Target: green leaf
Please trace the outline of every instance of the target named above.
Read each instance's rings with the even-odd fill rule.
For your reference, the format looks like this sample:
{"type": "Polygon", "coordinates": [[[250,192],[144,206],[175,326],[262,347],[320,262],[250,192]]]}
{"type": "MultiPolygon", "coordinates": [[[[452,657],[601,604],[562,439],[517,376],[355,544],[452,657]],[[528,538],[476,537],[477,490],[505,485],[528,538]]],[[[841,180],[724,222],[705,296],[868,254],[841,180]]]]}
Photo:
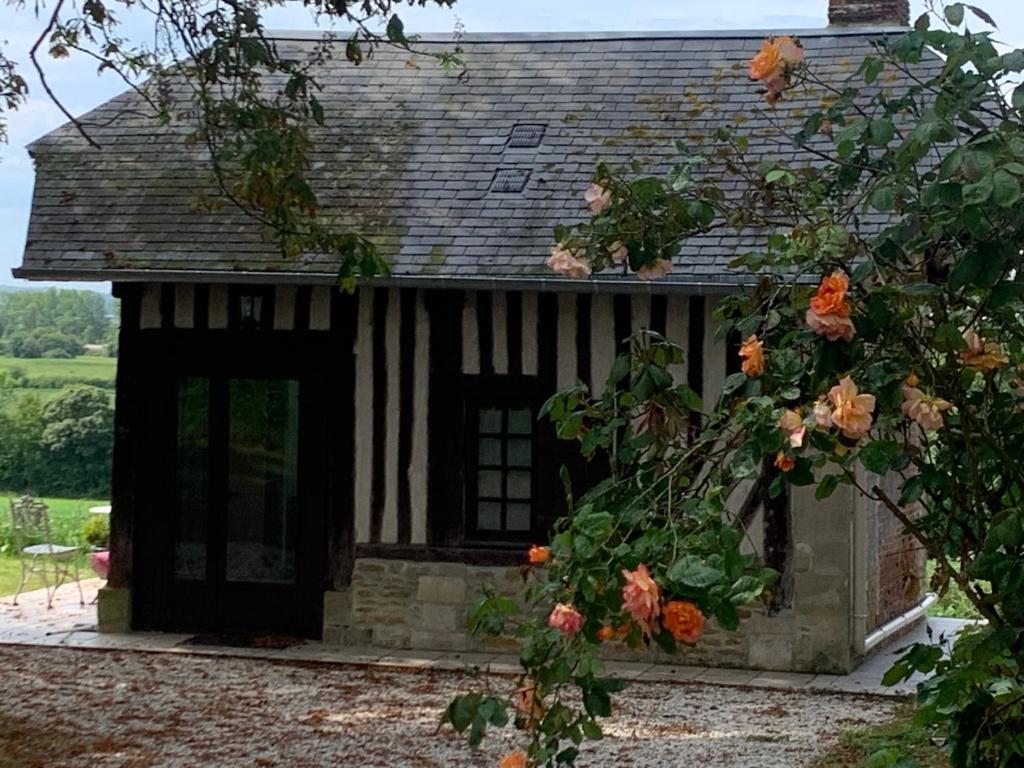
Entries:
{"type": "Polygon", "coordinates": [[[993,176],[985,176],[977,182],[964,185],[963,190],[963,200],[966,205],[980,205],[984,203],[992,196],[993,190],[993,176]]]}
{"type": "Polygon", "coordinates": [[[697,589],[704,589],[722,581],[725,575],[722,571],[703,564],[697,556],[690,555],[682,558],[670,567],[667,575],[672,582],[697,589]]]}
{"type": "Polygon", "coordinates": [[[964,6],[960,3],[955,3],[947,6],[944,10],[944,14],[947,21],[954,26],[958,26],[963,22],[964,16],[964,6]]]}
{"type": "Polygon", "coordinates": [[[820,501],[829,498],[834,492],[838,486],[840,478],[838,475],[826,475],[815,490],[815,498],[820,501]]]}
{"type": "Polygon", "coordinates": [[[886,118],[876,118],[871,120],[868,126],[868,139],[871,144],[878,147],[884,147],[891,141],[895,134],[895,127],[892,121],[886,118]]]}
{"type": "Polygon", "coordinates": [[[880,212],[889,212],[893,210],[895,206],[895,199],[893,191],[889,186],[875,188],[870,198],[870,203],[873,208],[880,212]]]}
{"type": "Polygon", "coordinates": [[[912,476],[905,481],[902,488],[901,495],[898,501],[899,505],[907,505],[916,502],[922,496],[924,489],[924,479],[920,474],[912,476]]]}
{"type": "Polygon", "coordinates": [[[892,441],[886,440],[876,440],[867,444],[860,450],[858,457],[861,462],[869,471],[884,475],[897,460],[901,452],[899,445],[892,441]]]}
{"type": "Polygon", "coordinates": [[[1014,109],[1024,109],[1024,83],[1016,87],[1012,93],[1011,102],[1014,109]]]}
{"type": "Polygon", "coordinates": [[[386,29],[386,33],[389,41],[394,42],[405,42],[404,24],[397,14],[393,14],[388,22],[386,29]]]}
{"type": "Polygon", "coordinates": [[[995,172],[992,181],[993,185],[992,200],[995,204],[1004,207],[1009,207],[1015,204],[1021,198],[1021,185],[1017,178],[1006,170],[1000,169],[995,172]]]}

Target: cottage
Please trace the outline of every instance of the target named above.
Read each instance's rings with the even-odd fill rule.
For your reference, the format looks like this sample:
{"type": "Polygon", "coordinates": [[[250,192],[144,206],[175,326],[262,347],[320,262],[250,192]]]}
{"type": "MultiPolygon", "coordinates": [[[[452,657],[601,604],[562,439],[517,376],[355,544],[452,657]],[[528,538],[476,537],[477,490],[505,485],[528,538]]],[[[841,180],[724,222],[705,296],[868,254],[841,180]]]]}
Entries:
{"type": "MultiPolygon", "coordinates": [[[[38,173],[21,278],[111,281],[122,306],[112,513],[112,570],[100,600],[100,629],[291,633],[339,644],[467,650],[479,644],[464,629],[464,609],[485,582],[512,590],[528,544],[543,540],[562,503],[558,468],[567,462],[582,485],[588,471],[537,417],[539,405],[560,386],[603,381],[624,338],[641,327],[656,330],[684,347],[688,359],[677,373],[710,402],[737,356],[715,337],[714,307],[722,295],[742,288],[728,260],[757,241],[712,234],[685,243],[668,278],[648,284],[623,275],[564,280],[544,268],[554,225],[580,217],[581,195],[596,162],[639,158],[652,169],[672,163],[677,135],[697,144],[722,124],[745,125],[754,156],[796,158],[795,151],[757,135],[761,104],[745,66],[766,32],[714,33],[471,35],[461,40],[468,72],[459,78],[426,60],[410,67],[408,54],[384,49],[361,68],[330,60],[320,70],[327,126],[318,138],[313,170],[324,208],[377,239],[393,265],[393,276],[364,283],[352,295],[336,290],[336,268],[322,255],[289,260],[260,238],[258,227],[230,208],[203,214],[192,205],[204,182],[201,152],[181,142],[187,125],[158,126],[136,110],[133,92],[117,97],[84,117],[99,152],[66,125],[30,146],[38,173]]],[[[726,665],[809,671],[848,671],[883,637],[921,618],[924,561],[889,513],[840,490],[824,504],[802,494],[756,510],[749,522],[752,544],[785,576],[775,610],[751,609],[740,633],[711,633],[689,659],[726,665]]],[[[907,24],[907,0],[831,1],[832,27],[798,33],[818,72],[838,82],[851,75],[875,39],[907,24]]],[[[300,56],[316,45],[316,35],[280,34],[280,49],[300,56]]],[[[783,118],[802,107],[800,94],[776,107],[783,118]]],[[[423,47],[437,50],[450,41],[427,37],[423,47]]]]}

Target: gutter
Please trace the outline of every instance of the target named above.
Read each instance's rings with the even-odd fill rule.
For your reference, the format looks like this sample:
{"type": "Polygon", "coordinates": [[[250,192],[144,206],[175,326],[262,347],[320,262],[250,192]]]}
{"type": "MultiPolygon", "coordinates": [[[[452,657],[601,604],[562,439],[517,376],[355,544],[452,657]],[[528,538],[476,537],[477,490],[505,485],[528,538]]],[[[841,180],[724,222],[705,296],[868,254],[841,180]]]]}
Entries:
{"type": "Polygon", "coordinates": [[[920,603],[903,614],[891,620],[873,632],[865,639],[863,651],[864,656],[869,653],[887,640],[901,632],[910,625],[926,616],[927,609],[933,605],[938,599],[937,595],[929,592],[920,603]]]}
{"type": "MultiPolygon", "coordinates": [[[[525,290],[543,292],[589,293],[597,294],[607,292],[647,295],[666,294],[707,295],[726,295],[753,287],[754,282],[735,279],[709,280],[659,280],[647,282],[634,279],[607,277],[585,280],[536,276],[491,276],[393,275],[362,280],[360,284],[375,287],[413,287],[430,289],[505,290],[525,290]]],[[[217,271],[165,270],[57,269],[21,267],[11,270],[15,278],[30,280],[121,282],[125,283],[156,282],[230,284],[269,284],[337,286],[338,273],[318,272],[217,271]]]]}

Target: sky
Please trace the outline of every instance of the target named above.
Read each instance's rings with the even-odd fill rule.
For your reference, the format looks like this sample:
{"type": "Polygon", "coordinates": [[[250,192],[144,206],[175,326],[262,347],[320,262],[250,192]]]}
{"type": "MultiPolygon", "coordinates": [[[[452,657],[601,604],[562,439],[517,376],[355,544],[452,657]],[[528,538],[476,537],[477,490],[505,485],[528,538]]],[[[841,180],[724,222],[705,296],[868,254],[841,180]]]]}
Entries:
{"type": "MultiPolygon", "coordinates": [[[[454,8],[405,8],[401,13],[407,33],[452,32],[459,20],[468,32],[614,31],[688,31],[732,29],[777,31],[825,27],[828,0],[788,0],[769,4],[761,0],[629,0],[468,0],[458,0],[454,8]]],[[[28,51],[42,24],[33,14],[33,2],[20,9],[0,4],[0,41],[7,56],[18,63],[31,88],[28,103],[8,116],[9,144],[0,146],[0,285],[26,284],[13,278],[11,269],[20,264],[28,221],[34,173],[25,145],[65,122],[64,117],[40,89],[38,81],[27,73],[28,51]]],[[[98,76],[93,62],[74,58],[59,62],[47,61],[47,77],[72,114],[82,114],[124,90],[123,84],[112,75],[98,76]]],[[[1012,47],[1024,47],[1024,4],[1019,0],[976,0],[999,24],[998,40],[1012,47]]],[[[314,29],[314,18],[300,4],[292,2],[268,11],[266,25],[272,29],[314,29]]],[[[144,33],[142,22],[127,18],[125,30],[144,33]]],[[[68,287],[88,287],[109,292],[108,284],[62,284],[68,287]]],[[[911,19],[923,11],[923,0],[911,0],[911,19]]]]}

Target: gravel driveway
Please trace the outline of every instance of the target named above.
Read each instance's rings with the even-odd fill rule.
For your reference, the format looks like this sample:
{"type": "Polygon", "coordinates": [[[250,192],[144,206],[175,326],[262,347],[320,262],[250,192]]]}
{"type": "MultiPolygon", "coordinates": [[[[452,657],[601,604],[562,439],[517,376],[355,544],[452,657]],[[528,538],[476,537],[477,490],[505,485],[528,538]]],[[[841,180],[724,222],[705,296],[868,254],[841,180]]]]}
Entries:
{"type": "MultiPolygon", "coordinates": [[[[473,753],[448,729],[437,731],[438,713],[466,680],[464,674],[438,671],[401,671],[198,656],[0,646],[3,692],[0,702],[0,766],[26,768],[61,766],[189,766],[311,766],[471,768],[494,766],[518,735],[510,729],[473,753]]],[[[645,683],[635,685],[622,695],[616,716],[606,723],[606,739],[589,747],[579,765],[606,768],[685,766],[751,768],[800,768],[835,741],[844,729],[883,722],[892,716],[899,703],[866,697],[742,689],[696,684],[645,683]]],[[[505,686],[508,679],[490,678],[495,685],[505,686]]]]}

